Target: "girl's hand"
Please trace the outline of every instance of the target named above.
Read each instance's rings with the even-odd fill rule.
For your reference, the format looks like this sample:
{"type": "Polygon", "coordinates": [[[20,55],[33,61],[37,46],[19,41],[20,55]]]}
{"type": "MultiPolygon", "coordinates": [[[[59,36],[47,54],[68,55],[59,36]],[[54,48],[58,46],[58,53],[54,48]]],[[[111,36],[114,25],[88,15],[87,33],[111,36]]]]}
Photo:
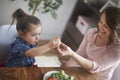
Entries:
{"type": "Polygon", "coordinates": [[[54,39],[48,43],[48,45],[50,49],[57,48],[61,43],[61,42],[60,38],[56,38],[54,39]]]}
{"type": "Polygon", "coordinates": [[[60,47],[59,45],[57,49],[61,56],[72,56],[73,52],[73,50],[69,47],[63,43],[61,43],[60,47]]]}

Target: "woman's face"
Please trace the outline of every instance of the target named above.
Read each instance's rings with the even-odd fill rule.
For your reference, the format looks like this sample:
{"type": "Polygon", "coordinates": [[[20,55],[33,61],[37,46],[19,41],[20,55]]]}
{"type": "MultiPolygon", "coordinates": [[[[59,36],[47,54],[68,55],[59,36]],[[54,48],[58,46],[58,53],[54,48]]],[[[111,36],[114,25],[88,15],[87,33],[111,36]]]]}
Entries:
{"type": "Polygon", "coordinates": [[[107,25],[106,20],[106,15],[107,14],[103,13],[100,18],[100,20],[98,25],[99,33],[98,31],[98,36],[106,41],[108,41],[111,34],[111,30],[109,26],[107,25]]]}
{"type": "Polygon", "coordinates": [[[40,38],[41,26],[39,25],[30,24],[31,29],[30,30],[30,31],[23,35],[22,38],[29,43],[29,44],[34,45],[38,42],[40,38]]]}

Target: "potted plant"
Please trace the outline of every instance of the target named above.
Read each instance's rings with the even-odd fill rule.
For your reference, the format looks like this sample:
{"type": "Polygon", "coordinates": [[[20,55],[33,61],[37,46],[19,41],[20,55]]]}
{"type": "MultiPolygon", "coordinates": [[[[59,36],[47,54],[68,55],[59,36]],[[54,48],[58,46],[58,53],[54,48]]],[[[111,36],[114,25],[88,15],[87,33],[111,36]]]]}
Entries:
{"type": "MultiPolygon", "coordinates": [[[[51,13],[52,17],[55,18],[57,17],[56,10],[58,10],[58,9],[62,3],[62,0],[25,0],[23,1],[28,1],[29,11],[32,11],[32,14],[30,15],[35,15],[35,13],[37,10],[41,11],[41,13],[51,13]],[[40,9],[38,9],[38,8],[39,8],[40,9]]],[[[16,0],[10,0],[8,1],[12,1],[12,2],[16,0]]]]}

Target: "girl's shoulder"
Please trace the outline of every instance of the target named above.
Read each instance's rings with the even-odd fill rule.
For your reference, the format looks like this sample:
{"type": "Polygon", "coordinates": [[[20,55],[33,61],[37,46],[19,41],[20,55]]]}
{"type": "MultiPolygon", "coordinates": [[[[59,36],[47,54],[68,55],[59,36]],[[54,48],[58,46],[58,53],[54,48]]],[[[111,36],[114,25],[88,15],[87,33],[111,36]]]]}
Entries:
{"type": "Polygon", "coordinates": [[[24,43],[26,42],[21,39],[22,38],[16,37],[16,40],[11,43],[10,46],[11,49],[17,49],[15,50],[20,49],[26,46],[27,48],[28,44],[24,43]]]}

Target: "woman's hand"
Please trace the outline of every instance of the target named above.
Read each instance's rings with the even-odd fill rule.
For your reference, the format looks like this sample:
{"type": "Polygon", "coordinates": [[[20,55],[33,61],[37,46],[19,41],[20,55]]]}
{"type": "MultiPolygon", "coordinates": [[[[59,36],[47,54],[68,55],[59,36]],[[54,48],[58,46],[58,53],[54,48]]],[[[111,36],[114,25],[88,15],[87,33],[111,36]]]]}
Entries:
{"type": "Polygon", "coordinates": [[[48,45],[50,49],[57,48],[61,43],[61,42],[60,38],[56,38],[52,40],[48,43],[48,45]]]}
{"type": "Polygon", "coordinates": [[[67,63],[66,65],[67,61],[63,60],[59,61],[61,62],[61,66],[59,67],[67,67],[67,63]]]}
{"type": "Polygon", "coordinates": [[[57,47],[57,49],[60,55],[63,56],[72,56],[73,52],[73,50],[69,47],[63,43],[61,43],[61,45],[57,47]]]}

